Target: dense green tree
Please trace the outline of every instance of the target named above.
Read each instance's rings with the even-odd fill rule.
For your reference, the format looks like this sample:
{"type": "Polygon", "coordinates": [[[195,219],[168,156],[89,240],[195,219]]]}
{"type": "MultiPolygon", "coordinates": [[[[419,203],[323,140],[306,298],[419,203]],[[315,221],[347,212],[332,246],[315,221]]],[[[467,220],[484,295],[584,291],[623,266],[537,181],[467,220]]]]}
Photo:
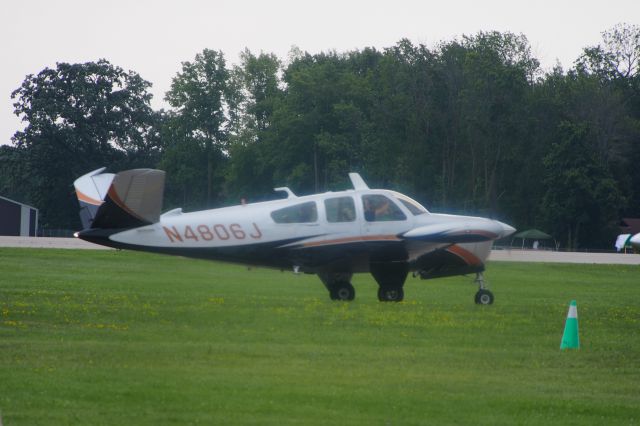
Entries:
{"type": "Polygon", "coordinates": [[[361,85],[358,78],[349,71],[345,57],[333,53],[310,56],[306,54],[295,59],[284,72],[285,93],[282,101],[277,103],[272,116],[272,124],[264,134],[264,143],[268,151],[263,158],[273,171],[273,180],[285,183],[302,192],[311,192],[344,184],[347,170],[353,167],[359,160],[358,152],[360,124],[361,85]]]}
{"type": "Polygon", "coordinates": [[[19,88],[12,93],[16,114],[27,124],[24,130],[16,132],[12,140],[19,152],[22,176],[30,176],[22,181],[22,191],[30,203],[41,209],[41,224],[46,227],[76,228],[78,224],[77,215],[77,204],[73,196],[72,181],[79,176],[101,166],[108,166],[113,169],[136,166],[154,166],[157,156],[157,152],[154,126],[155,118],[149,104],[151,96],[148,92],[150,84],[134,72],[126,72],[104,60],[79,64],[58,63],[55,69],[46,68],[36,75],[28,75],[19,88]]]}
{"type": "Polygon", "coordinates": [[[531,55],[527,39],[523,35],[518,36],[508,33],[491,32],[465,38],[464,45],[467,49],[463,71],[465,78],[465,87],[460,95],[464,117],[462,128],[466,136],[470,163],[467,189],[474,210],[486,210],[489,215],[496,215],[500,210],[498,199],[504,191],[512,190],[505,175],[511,163],[519,160],[514,149],[520,140],[525,139],[525,130],[527,125],[526,100],[532,78],[537,73],[538,63],[531,55]]]}
{"type": "MultiPolygon", "coordinates": [[[[228,103],[231,100],[235,101],[236,97],[229,84],[230,75],[222,52],[206,49],[195,56],[194,62],[183,62],[181,71],[172,80],[171,88],[166,94],[165,100],[174,108],[172,119],[172,127],[177,130],[170,132],[174,138],[164,144],[167,151],[188,152],[194,145],[199,145],[206,161],[206,198],[195,204],[211,206],[220,193],[224,171],[223,154],[228,146],[229,117],[227,115],[228,111],[236,111],[235,102],[228,103]]],[[[189,167],[194,168],[199,167],[199,163],[189,163],[189,167]]],[[[180,186],[189,185],[187,181],[177,181],[180,186]]],[[[180,155],[176,157],[184,160],[188,158],[180,155]]]]}
{"type": "MultiPolygon", "coordinates": [[[[406,182],[406,188],[418,189],[427,183],[423,181],[419,188],[415,188],[416,179],[426,176],[419,170],[428,169],[428,163],[422,161],[429,151],[429,147],[425,142],[425,121],[430,119],[425,102],[430,94],[430,79],[428,62],[431,58],[430,52],[423,46],[414,46],[410,41],[403,39],[394,46],[385,50],[375,63],[375,67],[369,70],[365,86],[362,90],[364,102],[360,103],[363,113],[361,143],[362,169],[375,184],[387,186],[393,183],[406,182]]],[[[365,51],[361,55],[367,55],[371,64],[372,54],[365,51]]]]}
{"type": "Polygon", "coordinates": [[[522,115],[518,125],[519,137],[510,141],[511,155],[504,165],[504,173],[499,184],[505,189],[500,200],[500,205],[504,212],[503,217],[519,229],[525,229],[533,227],[542,228],[546,226],[542,219],[541,203],[546,189],[542,179],[546,172],[543,160],[553,144],[559,137],[559,125],[563,120],[567,120],[566,111],[567,107],[566,94],[566,75],[560,67],[556,67],[532,86],[523,100],[524,105],[519,110],[522,115]]]}
{"type": "Polygon", "coordinates": [[[9,145],[0,145],[0,195],[19,201],[24,202],[28,201],[29,194],[25,192],[24,178],[25,174],[23,170],[25,162],[21,160],[25,151],[9,145]]]}
{"type": "Polygon", "coordinates": [[[166,172],[164,202],[165,209],[181,207],[186,211],[206,208],[207,186],[207,155],[203,144],[194,138],[188,137],[188,133],[182,126],[183,122],[174,112],[161,111],[160,139],[162,146],[162,154],[158,167],[166,172]]]}
{"type": "MultiPolygon", "coordinates": [[[[222,53],[206,49],[191,62],[184,62],[165,98],[173,109],[153,113],[148,106],[147,83],[133,73],[125,73],[105,63],[60,66],[29,77],[16,93],[16,111],[29,125],[15,136],[15,147],[0,149],[0,190],[9,194],[21,185],[25,194],[41,194],[26,202],[47,204],[46,212],[65,211],[55,202],[70,196],[70,182],[81,173],[107,163],[126,167],[155,162],[167,172],[166,207],[204,208],[208,205],[270,198],[272,186],[287,185],[300,194],[348,187],[347,171],[358,171],[375,187],[390,186],[410,194],[433,210],[496,216],[521,228],[538,226],[556,234],[569,247],[610,247],[617,216],[640,216],[640,119],[639,26],[622,24],[604,32],[601,44],[586,48],[573,67],[565,71],[559,66],[543,75],[524,35],[486,31],[443,42],[431,48],[404,39],[389,48],[309,54],[293,48],[285,66],[275,55],[242,51],[239,64],[228,69],[222,53]],[[32,185],[11,178],[14,173],[33,176],[32,185]],[[66,185],[67,195],[54,195],[66,185]],[[72,164],[62,172],[56,166],[72,164]]],[[[49,223],[64,223],[60,215],[49,223]]]]}
{"type": "Polygon", "coordinates": [[[271,125],[274,110],[283,97],[280,75],[282,66],[280,61],[275,55],[263,53],[256,55],[246,49],[240,54],[240,64],[233,67],[230,80],[236,94],[239,119],[231,128],[229,154],[232,159],[227,170],[226,181],[226,193],[235,200],[245,198],[254,200],[262,198],[271,191],[272,172],[266,159],[268,148],[264,143],[265,134],[271,125]]]}
{"type": "Polygon", "coordinates": [[[544,159],[546,171],[544,182],[547,189],[542,202],[542,206],[547,224],[557,238],[566,241],[566,248],[575,249],[600,243],[603,235],[608,235],[615,228],[622,199],[615,181],[598,159],[588,143],[590,128],[585,124],[578,125],[565,122],[560,125],[560,138],[552,147],[544,159]]]}
{"type": "Polygon", "coordinates": [[[575,73],[590,83],[590,89],[577,91],[588,97],[585,103],[580,105],[584,115],[589,114],[598,125],[597,141],[601,158],[605,159],[629,200],[625,215],[637,216],[640,209],[640,168],[634,166],[640,162],[640,25],[619,24],[602,33],[602,42],[596,46],[587,47],[577,61],[575,73]]]}
{"type": "Polygon", "coordinates": [[[257,138],[256,133],[267,129],[270,125],[275,103],[282,97],[279,74],[281,70],[281,61],[273,54],[262,53],[257,56],[246,48],[240,55],[240,65],[234,68],[234,74],[239,83],[240,89],[243,93],[242,99],[244,102],[242,111],[245,118],[245,127],[254,132],[253,140],[257,138]]]}

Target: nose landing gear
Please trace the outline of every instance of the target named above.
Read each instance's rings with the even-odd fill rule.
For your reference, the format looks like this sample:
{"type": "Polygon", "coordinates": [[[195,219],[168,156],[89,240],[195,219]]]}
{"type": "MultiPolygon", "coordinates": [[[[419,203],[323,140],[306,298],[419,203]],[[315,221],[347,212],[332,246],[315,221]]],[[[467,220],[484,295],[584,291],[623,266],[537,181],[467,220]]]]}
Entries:
{"type": "Polygon", "coordinates": [[[482,272],[477,272],[474,282],[478,285],[479,289],[475,295],[475,303],[481,305],[491,305],[494,301],[494,297],[492,292],[487,289],[487,284],[484,279],[482,272]]]}

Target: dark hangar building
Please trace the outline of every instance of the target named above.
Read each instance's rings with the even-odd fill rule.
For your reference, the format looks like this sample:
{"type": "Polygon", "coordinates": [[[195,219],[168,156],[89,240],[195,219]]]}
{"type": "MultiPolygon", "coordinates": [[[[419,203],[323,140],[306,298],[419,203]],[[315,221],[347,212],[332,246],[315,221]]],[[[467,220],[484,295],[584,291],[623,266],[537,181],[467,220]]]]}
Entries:
{"type": "Polygon", "coordinates": [[[36,236],[36,232],[38,223],[38,209],[22,203],[0,196],[0,236],[36,236]]]}

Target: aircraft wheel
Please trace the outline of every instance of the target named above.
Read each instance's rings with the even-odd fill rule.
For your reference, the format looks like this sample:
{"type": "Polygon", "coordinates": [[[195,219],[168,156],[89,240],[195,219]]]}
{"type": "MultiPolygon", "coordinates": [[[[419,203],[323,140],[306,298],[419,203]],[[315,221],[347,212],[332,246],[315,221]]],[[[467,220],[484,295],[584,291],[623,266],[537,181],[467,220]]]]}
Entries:
{"type": "Polygon", "coordinates": [[[378,297],[379,301],[387,302],[391,301],[392,302],[399,302],[403,300],[404,296],[404,292],[402,287],[390,287],[386,288],[380,287],[378,290],[378,297]]]}
{"type": "Polygon", "coordinates": [[[476,304],[485,305],[489,305],[493,304],[494,300],[494,297],[491,291],[484,289],[479,289],[475,296],[475,302],[476,304]]]}
{"type": "Polygon", "coordinates": [[[341,282],[343,283],[338,283],[333,286],[330,290],[330,297],[332,300],[349,301],[354,300],[355,296],[355,289],[351,283],[347,282],[341,282]]]}

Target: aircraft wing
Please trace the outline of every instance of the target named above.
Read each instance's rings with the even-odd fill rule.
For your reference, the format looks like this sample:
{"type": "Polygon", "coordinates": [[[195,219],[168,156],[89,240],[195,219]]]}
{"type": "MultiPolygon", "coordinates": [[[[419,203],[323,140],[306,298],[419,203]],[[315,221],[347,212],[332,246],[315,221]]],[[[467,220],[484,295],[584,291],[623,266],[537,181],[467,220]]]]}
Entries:
{"type": "Polygon", "coordinates": [[[512,227],[495,220],[488,220],[479,218],[462,221],[438,223],[420,226],[410,230],[401,235],[402,238],[409,240],[414,240],[433,243],[447,243],[451,244],[464,243],[471,243],[494,240],[508,236],[516,230],[512,227]]]}

